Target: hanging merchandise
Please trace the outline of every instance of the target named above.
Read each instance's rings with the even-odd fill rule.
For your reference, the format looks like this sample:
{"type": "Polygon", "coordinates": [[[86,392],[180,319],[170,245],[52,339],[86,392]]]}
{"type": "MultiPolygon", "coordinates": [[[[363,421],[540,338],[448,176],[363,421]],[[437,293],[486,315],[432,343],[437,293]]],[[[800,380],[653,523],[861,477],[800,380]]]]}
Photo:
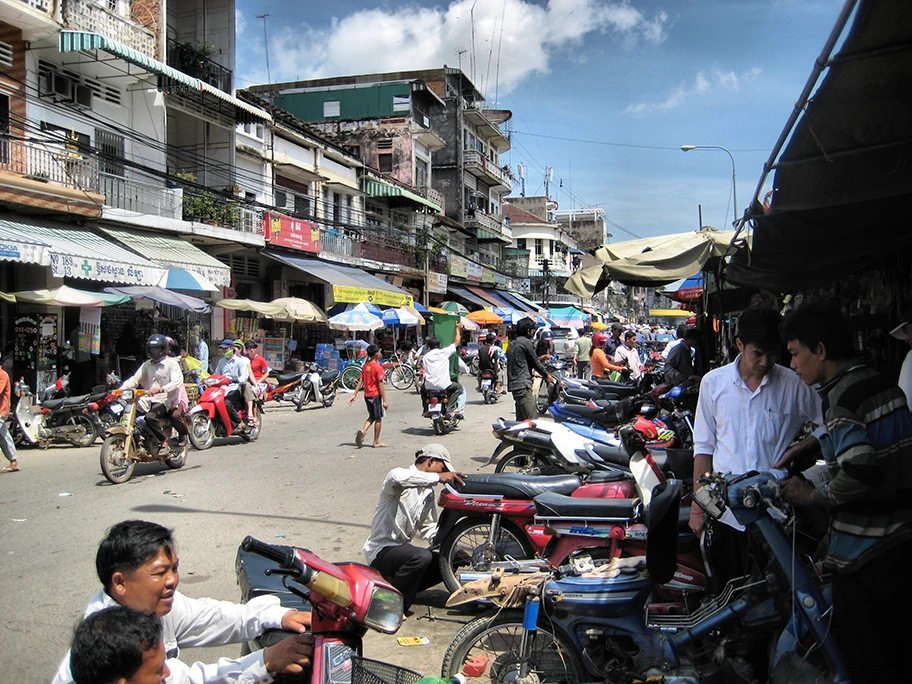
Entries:
{"type": "Polygon", "coordinates": [[[100,355],[101,319],[101,308],[80,307],[80,321],[78,345],[79,351],[96,355],[100,355]]]}

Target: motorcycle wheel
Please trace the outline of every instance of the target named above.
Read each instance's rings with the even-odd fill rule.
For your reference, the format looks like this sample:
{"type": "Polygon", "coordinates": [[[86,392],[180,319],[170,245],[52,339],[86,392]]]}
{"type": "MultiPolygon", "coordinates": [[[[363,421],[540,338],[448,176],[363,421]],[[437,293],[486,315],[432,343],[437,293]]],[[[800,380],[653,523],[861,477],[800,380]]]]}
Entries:
{"type": "Polygon", "coordinates": [[[294,401],[296,406],[295,411],[300,412],[306,404],[310,402],[311,398],[311,390],[305,389],[302,387],[297,394],[294,401]]]}
{"type": "MultiPolygon", "coordinates": [[[[477,618],[465,625],[457,634],[446,652],[442,667],[442,677],[452,677],[461,673],[467,660],[474,657],[486,663],[484,670],[478,677],[468,677],[467,681],[488,684],[504,684],[518,679],[520,666],[520,644],[524,635],[522,610],[501,610],[494,614],[477,618]]],[[[535,673],[535,681],[570,684],[584,680],[586,672],[571,640],[544,620],[540,620],[531,645],[531,671],[535,673]]]]}
{"type": "Polygon", "coordinates": [[[351,365],[344,369],[340,377],[340,382],[344,388],[354,391],[356,388],[361,375],[361,366],[351,365]]]}
{"type": "Polygon", "coordinates": [[[178,469],[183,467],[186,463],[189,450],[189,446],[185,446],[181,451],[178,456],[166,459],[165,462],[166,466],[171,469],[178,469]]]}
{"type": "MultiPolygon", "coordinates": [[[[439,561],[441,577],[449,592],[455,592],[460,586],[459,573],[464,570],[470,570],[483,564],[482,550],[490,535],[490,520],[486,518],[467,518],[457,523],[440,546],[439,561]]],[[[533,558],[533,550],[521,532],[507,521],[502,521],[495,545],[493,561],[502,561],[509,557],[520,560],[533,558]]]]}
{"type": "Polygon", "coordinates": [[[74,414],[67,422],[68,425],[81,426],[85,428],[85,435],[77,439],[69,439],[68,441],[75,446],[80,447],[87,447],[92,445],[96,440],[98,436],[97,424],[88,416],[84,414],[74,414]]]}
{"type": "Polygon", "coordinates": [[[135,462],[128,459],[125,451],[126,435],[116,434],[106,437],[102,446],[100,456],[100,465],[103,473],[107,480],[114,484],[124,483],[132,477],[135,469],[135,462]]]}
{"type": "Polygon", "coordinates": [[[447,428],[445,422],[442,418],[433,418],[433,426],[435,435],[443,435],[447,433],[447,428]]]}
{"type": "Polygon", "coordinates": [[[324,408],[328,408],[332,406],[334,402],[335,398],[335,393],[334,391],[329,395],[324,395],[322,400],[322,404],[324,408]]]}
{"type": "Polygon", "coordinates": [[[255,441],[259,436],[261,431],[262,423],[262,419],[257,421],[255,426],[248,428],[248,431],[241,437],[245,437],[245,441],[255,441]]]}
{"type": "Polygon", "coordinates": [[[215,437],[215,429],[214,425],[209,417],[202,413],[197,413],[192,416],[188,426],[190,443],[198,450],[204,450],[209,448],[213,445],[215,437]]]}
{"type": "Polygon", "coordinates": [[[556,474],[560,472],[553,468],[546,459],[536,454],[514,448],[505,454],[497,463],[495,467],[495,473],[536,474],[556,474]]]}
{"type": "Polygon", "coordinates": [[[407,390],[414,384],[415,378],[413,370],[409,367],[404,365],[398,365],[391,368],[387,375],[387,379],[392,386],[398,390],[407,390]]]}

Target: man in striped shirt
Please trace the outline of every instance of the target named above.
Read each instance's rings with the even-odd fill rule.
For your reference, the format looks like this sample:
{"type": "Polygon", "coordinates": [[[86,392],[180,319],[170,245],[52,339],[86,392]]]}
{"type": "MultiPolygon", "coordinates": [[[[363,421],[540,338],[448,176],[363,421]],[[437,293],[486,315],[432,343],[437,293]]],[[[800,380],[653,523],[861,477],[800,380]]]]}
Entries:
{"type": "Polygon", "coordinates": [[[833,582],[833,631],[854,682],[892,681],[900,677],[901,655],[908,644],[903,630],[897,628],[888,615],[906,616],[912,608],[912,595],[905,581],[912,563],[912,418],[904,395],[895,381],[852,361],[853,351],[849,325],[834,306],[823,303],[807,303],[783,322],[782,331],[792,358],[791,366],[805,383],[817,386],[824,403],[825,426],[815,433],[832,476],[828,483],[816,489],[799,477],[786,481],[782,495],[796,505],[822,507],[830,512],[829,539],[826,563],[836,570],[833,582]]]}

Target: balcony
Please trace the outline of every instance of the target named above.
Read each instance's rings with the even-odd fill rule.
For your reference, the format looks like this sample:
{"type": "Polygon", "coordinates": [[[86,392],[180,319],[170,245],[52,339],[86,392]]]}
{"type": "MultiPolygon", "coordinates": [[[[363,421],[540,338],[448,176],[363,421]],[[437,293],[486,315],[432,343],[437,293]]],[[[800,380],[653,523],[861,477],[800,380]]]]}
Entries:
{"type": "Polygon", "coordinates": [[[417,194],[435,204],[441,207],[441,213],[445,213],[445,201],[443,193],[429,186],[420,186],[416,188],[417,194]]]}
{"type": "Polygon", "coordinates": [[[21,30],[24,41],[40,40],[50,36],[59,31],[59,23],[55,22],[59,8],[59,0],[0,0],[0,22],[4,22],[21,30]]]}
{"type": "Polygon", "coordinates": [[[105,198],[105,205],[129,211],[180,220],[182,216],[182,192],[178,189],[170,189],[160,186],[106,173],[100,173],[100,189],[105,198]]]}
{"type": "Polygon", "coordinates": [[[149,57],[157,58],[156,37],[153,32],[133,22],[131,16],[131,3],[124,0],[113,0],[100,4],[94,0],[68,0],[64,5],[64,23],[66,27],[75,30],[96,33],[117,41],[149,57]],[[109,6],[114,6],[117,10],[111,11],[109,6]]]}
{"type": "Polygon", "coordinates": [[[500,187],[508,191],[512,190],[512,180],[508,174],[501,168],[482,154],[476,150],[464,150],[464,163],[466,171],[475,175],[486,179],[495,183],[495,187],[500,187]]]}
{"type": "Polygon", "coordinates": [[[504,242],[508,244],[512,242],[512,232],[510,228],[502,222],[502,217],[498,215],[486,214],[479,210],[469,210],[464,214],[463,223],[467,229],[475,229],[477,239],[482,241],[489,240],[496,240],[504,242]]]}
{"type": "Polygon", "coordinates": [[[184,43],[168,38],[167,43],[167,64],[192,77],[197,78],[228,94],[232,94],[232,84],[233,72],[210,59],[206,47],[195,47],[188,43],[184,43]]]}

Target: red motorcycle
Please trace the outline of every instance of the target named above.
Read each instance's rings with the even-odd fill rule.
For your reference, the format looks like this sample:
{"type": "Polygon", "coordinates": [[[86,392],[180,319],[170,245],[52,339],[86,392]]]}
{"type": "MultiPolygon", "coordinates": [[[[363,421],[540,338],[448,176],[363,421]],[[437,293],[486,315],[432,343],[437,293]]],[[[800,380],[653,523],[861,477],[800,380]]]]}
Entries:
{"type": "MultiPolygon", "coordinates": [[[[362,639],[368,628],[390,635],[398,630],[403,620],[403,596],[371,567],[352,562],[333,564],[323,560],[309,550],[284,546],[269,545],[248,535],[239,547],[236,563],[237,574],[243,602],[264,594],[276,594],[286,607],[313,611],[311,632],[314,636],[312,667],[309,677],[310,684],[329,684],[352,681],[381,682],[387,680],[352,678],[352,669],[362,667],[362,639]]],[[[267,631],[255,641],[245,644],[245,650],[251,652],[267,647],[291,635],[282,631],[267,631]]],[[[417,677],[408,680],[396,679],[401,682],[416,681],[417,677]]],[[[309,681],[296,676],[294,681],[309,681]]]]}
{"type": "MultiPolygon", "coordinates": [[[[190,442],[198,450],[209,449],[217,437],[240,436],[245,442],[257,439],[260,433],[262,421],[258,421],[254,426],[247,425],[248,416],[246,404],[240,396],[236,402],[240,423],[235,427],[232,423],[226,402],[229,392],[237,391],[231,385],[237,386],[232,379],[222,375],[212,374],[202,382],[207,386],[196,405],[191,408],[187,415],[190,442]]],[[[257,411],[261,410],[262,400],[256,399],[257,411]]]]}
{"type": "Polygon", "coordinates": [[[277,401],[278,402],[286,400],[296,403],[299,396],[302,391],[302,381],[305,375],[303,371],[284,373],[279,373],[275,371],[271,371],[268,378],[278,384],[273,384],[264,378],[262,382],[266,385],[263,394],[263,402],[277,401]]]}

